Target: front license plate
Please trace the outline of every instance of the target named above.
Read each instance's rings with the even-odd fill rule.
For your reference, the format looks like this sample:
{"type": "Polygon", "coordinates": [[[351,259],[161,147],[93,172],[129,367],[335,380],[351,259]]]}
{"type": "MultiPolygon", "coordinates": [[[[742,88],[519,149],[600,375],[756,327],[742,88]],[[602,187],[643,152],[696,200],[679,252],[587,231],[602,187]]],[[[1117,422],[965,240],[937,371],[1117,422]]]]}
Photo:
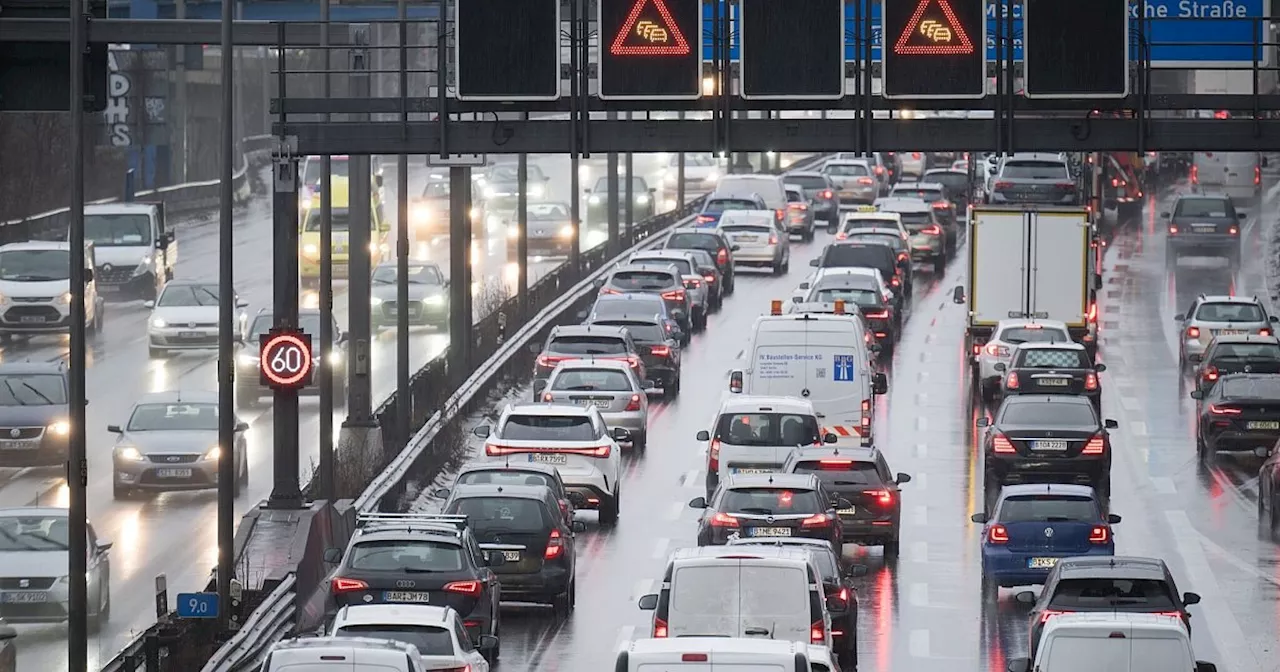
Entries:
{"type": "Polygon", "coordinates": [[[41,316],[23,316],[20,318],[20,322],[29,324],[34,323],[42,323],[47,322],[45,318],[41,316]]]}
{"type": "Polygon", "coordinates": [[[762,474],[773,473],[774,470],[766,468],[733,468],[733,473],[740,474],[762,474]]]}
{"type": "Polygon", "coordinates": [[[49,601],[47,592],[8,592],[3,594],[3,601],[7,603],[41,603],[49,601]]]}
{"type": "Polygon", "coordinates": [[[521,558],[521,551],[515,550],[504,550],[503,555],[504,559],[508,562],[519,562],[521,558]]]}
{"type": "Polygon", "coordinates": [[[1254,430],[1280,430],[1280,421],[1251,421],[1246,424],[1247,429],[1254,430]]]}
{"type": "Polygon", "coordinates": [[[563,465],[567,464],[567,456],[558,454],[530,453],[528,461],[532,462],[557,465],[563,465]]]}
{"type": "Polygon", "coordinates": [[[1027,560],[1027,567],[1030,569],[1050,569],[1056,566],[1059,559],[1055,557],[1034,557],[1027,560]]]}
{"type": "Polygon", "coordinates": [[[430,593],[426,592],[412,591],[387,591],[383,593],[383,601],[392,602],[423,603],[429,603],[430,599],[430,593]]]}
{"type": "Polygon", "coordinates": [[[0,449],[5,450],[28,450],[38,447],[35,441],[10,440],[6,440],[4,441],[0,441],[0,449]]]}
{"type": "Polygon", "coordinates": [[[200,338],[204,337],[204,333],[200,332],[193,332],[188,331],[184,332],[179,332],[179,337],[186,339],[193,339],[200,338]]]}
{"type": "Polygon", "coordinates": [[[163,469],[157,469],[157,476],[160,478],[190,478],[192,475],[192,469],[188,468],[167,468],[163,469]]]}
{"type": "Polygon", "coordinates": [[[1068,386],[1070,382],[1070,378],[1045,378],[1038,380],[1039,384],[1044,386],[1063,387],[1068,386]]]}
{"type": "Polygon", "coordinates": [[[792,532],[791,528],[783,527],[767,527],[763,528],[748,528],[748,536],[753,537],[788,537],[792,536],[792,532]]]}
{"type": "Polygon", "coordinates": [[[1044,451],[1066,451],[1068,446],[1067,441],[1049,440],[1033,441],[1033,450],[1044,451]]]}

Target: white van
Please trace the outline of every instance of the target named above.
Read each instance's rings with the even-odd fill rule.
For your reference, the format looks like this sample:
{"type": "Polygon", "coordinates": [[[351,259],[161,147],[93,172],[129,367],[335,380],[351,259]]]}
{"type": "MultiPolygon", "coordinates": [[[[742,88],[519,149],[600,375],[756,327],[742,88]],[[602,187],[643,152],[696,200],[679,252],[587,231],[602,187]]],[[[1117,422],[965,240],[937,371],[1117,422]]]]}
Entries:
{"type": "Polygon", "coordinates": [[[1196,152],[1194,156],[1190,175],[1191,183],[1204,192],[1221,192],[1231,197],[1237,210],[1250,210],[1256,206],[1260,194],[1261,172],[1261,154],[1254,152],[1196,152]]]}
{"type": "Polygon", "coordinates": [[[690,672],[811,672],[807,647],[793,642],[750,638],[690,637],[678,639],[643,639],[626,642],[618,653],[614,672],[667,672],[675,670],[690,672]]]}
{"type": "Polygon", "coordinates": [[[788,207],[784,182],[781,176],[762,174],[748,174],[744,175],[734,174],[721,177],[711,198],[743,198],[755,195],[762,199],[770,210],[774,211],[778,222],[782,222],[788,207]]]}
{"type": "MultiPolygon", "coordinates": [[[[0,304],[0,343],[8,343],[13,337],[57,333],[69,333],[72,326],[70,264],[70,242],[27,241],[0,246],[0,304]]],[[[94,269],[95,250],[92,243],[86,243],[84,262],[84,294],[85,328],[90,333],[95,333],[101,328],[104,311],[102,298],[98,295],[94,269]]]]}
{"type": "Polygon", "coordinates": [[[1008,672],[1077,672],[1081,670],[1105,670],[1109,672],[1217,672],[1213,664],[1195,660],[1189,634],[1182,620],[1175,616],[1144,613],[1094,612],[1059,615],[1048,621],[1041,635],[1034,664],[1027,658],[1012,659],[1008,665],[1008,672]]]}
{"type": "Polygon", "coordinates": [[[261,672],[424,672],[418,649],[411,645],[396,641],[367,638],[345,637],[306,637],[281,641],[272,646],[261,666],[261,672]]]}
{"type": "Polygon", "coordinates": [[[865,330],[858,315],[803,313],[782,315],[782,301],[774,300],[771,307],[771,314],[757,318],[743,356],[746,360],[746,369],[731,370],[729,388],[731,393],[802,398],[812,404],[825,432],[835,433],[840,440],[855,439],[863,445],[870,445],[876,397],[887,392],[887,378],[873,369],[865,330]]]}
{"type": "Polygon", "coordinates": [[[86,241],[93,243],[96,249],[95,272],[98,289],[103,295],[119,300],[155,300],[167,281],[173,279],[177,260],[177,245],[173,230],[166,226],[164,203],[129,202],[91,205],[85,207],[84,224],[86,241]]]}

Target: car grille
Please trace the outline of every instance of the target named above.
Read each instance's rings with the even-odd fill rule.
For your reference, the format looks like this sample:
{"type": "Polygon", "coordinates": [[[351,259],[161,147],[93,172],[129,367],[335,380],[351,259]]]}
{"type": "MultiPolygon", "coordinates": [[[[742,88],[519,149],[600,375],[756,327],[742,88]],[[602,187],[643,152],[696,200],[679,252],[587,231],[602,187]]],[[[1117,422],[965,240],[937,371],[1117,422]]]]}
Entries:
{"type": "Polygon", "coordinates": [[[11,300],[17,303],[52,303],[55,297],[11,297],[11,300]]]}
{"type": "Polygon", "coordinates": [[[46,590],[52,587],[57,579],[53,577],[13,578],[7,577],[5,578],[0,578],[0,589],[9,590],[46,590]]]}
{"type": "MultiPolygon", "coordinates": [[[[384,316],[389,317],[396,317],[396,311],[397,303],[393,301],[389,301],[381,304],[381,309],[384,316]]],[[[420,316],[422,312],[422,304],[410,301],[407,312],[409,316],[415,318],[420,316]]]]}
{"type": "Polygon", "coordinates": [[[112,266],[107,271],[107,265],[96,267],[94,277],[97,282],[107,284],[122,284],[127,282],[133,277],[134,267],[124,267],[112,266]]]}
{"type": "Polygon", "coordinates": [[[6,427],[0,427],[0,440],[10,440],[33,439],[40,438],[44,432],[44,427],[18,427],[14,428],[6,427]],[[15,437],[14,433],[15,431],[19,433],[15,437]]]}
{"type": "Polygon", "coordinates": [[[0,617],[18,620],[48,619],[52,620],[66,618],[66,610],[62,604],[56,601],[41,603],[6,603],[0,604],[0,617]]]}
{"type": "Polygon", "coordinates": [[[57,309],[51,306],[15,306],[7,310],[5,314],[6,321],[15,322],[19,322],[26,318],[36,317],[45,322],[57,322],[61,320],[61,315],[57,309]]]}
{"type": "Polygon", "coordinates": [[[198,461],[201,455],[197,454],[152,454],[147,456],[149,460],[154,463],[167,464],[173,464],[192,463],[198,461]]]}

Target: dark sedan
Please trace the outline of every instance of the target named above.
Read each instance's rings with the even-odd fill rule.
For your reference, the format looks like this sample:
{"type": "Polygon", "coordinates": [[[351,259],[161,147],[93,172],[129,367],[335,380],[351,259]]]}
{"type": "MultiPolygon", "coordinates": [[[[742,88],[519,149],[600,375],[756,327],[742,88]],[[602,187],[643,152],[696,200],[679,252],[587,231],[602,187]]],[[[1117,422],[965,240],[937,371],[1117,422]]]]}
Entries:
{"type": "Polygon", "coordinates": [[[1066,343],[1031,342],[1018,345],[1012,354],[1010,364],[996,363],[995,370],[1003,373],[1002,390],[1004,396],[1023,394],[1059,394],[1082,395],[1090,399],[1096,411],[1100,412],[1101,389],[1098,374],[1106,370],[1105,364],[1093,365],[1084,346],[1074,342],[1066,343]]]}
{"type": "Polygon", "coordinates": [[[904,473],[893,474],[882,452],[874,447],[839,447],[825,444],[792,451],[782,467],[783,473],[814,474],[832,496],[847,500],[848,506],[841,505],[837,513],[844,543],[882,544],[886,558],[895,558],[899,551],[902,503],[900,486],[910,481],[911,477],[904,473]]]}
{"type": "Polygon", "coordinates": [[[1236,211],[1230,197],[1223,195],[1188,194],[1178,197],[1171,212],[1163,212],[1161,216],[1169,221],[1166,243],[1166,259],[1175,263],[1179,255],[1186,254],[1194,256],[1225,256],[1233,260],[1238,260],[1241,252],[1240,225],[1246,214],[1236,211]]]}
{"type": "Polygon", "coordinates": [[[786,184],[794,184],[802,188],[809,200],[815,214],[815,218],[825,222],[829,232],[833,233],[838,225],[840,216],[835,185],[827,175],[816,171],[795,171],[784,174],[783,179],[786,184]]]}
{"type": "Polygon", "coordinates": [[[1233,374],[1221,378],[1209,390],[1193,390],[1190,396],[1200,401],[1197,425],[1197,451],[1202,459],[1212,459],[1218,452],[1237,451],[1252,451],[1273,446],[1280,437],[1280,376],[1273,374],[1233,374]]]}
{"type": "Polygon", "coordinates": [[[828,541],[836,553],[842,548],[843,538],[837,510],[851,508],[852,504],[842,498],[835,498],[814,474],[734,474],[722,481],[709,502],[703,496],[690,500],[689,507],[704,510],[697,535],[698,546],[723,545],[732,538],[806,537],[828,541]]]}
{"type": "Polygon", "coordinates": [[[13,467],[64,465],[69,449],[69,379],[66,366],[60,359],[52,362],[13,362],[0,364],[0,439],[0,466],[13,467]]]}

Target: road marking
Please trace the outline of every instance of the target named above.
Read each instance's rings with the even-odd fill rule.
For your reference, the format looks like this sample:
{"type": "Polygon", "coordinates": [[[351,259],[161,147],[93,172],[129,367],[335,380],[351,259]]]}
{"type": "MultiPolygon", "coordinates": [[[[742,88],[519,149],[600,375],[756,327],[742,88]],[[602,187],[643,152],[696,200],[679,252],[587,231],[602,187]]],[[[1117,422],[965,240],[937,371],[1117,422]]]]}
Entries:
{"type": "Polygon", "coordinates": [[[1140,411],[1140,406],[1135,398],[1127,395],[1125,395],[1120,398],[1122,408],[1127,412],[1136,412],[1140,411]]]}
{"type": "Polygon", "coordinates": [[[670,538],[660,538],[655,541],[654,550],[651,556],[656,559],[662,559],[666,557],[670,543],[670,538]]]}
{"type": "Polygon", "coordinates": [[[619,628],[619,632],[617,640],[615,643],[615,651],[621,648],[627,642],[631,641],[634,637],[636,626],[632,625],[627,625],[619,628]]]}
{"type": "Polygon", "coordinates": [[[921,607],[929,607],[929,595],[928,584],[924,583],[912,583],[909,589],[909,602],[912,606],[921,607]]]}
{"type": "Polygon", "coordinates": [[[923,491],[927,490],[927,474],[922,472],[913,476],[913,482],[915,485],[913,489],[923,491]]]}
{"type": "Polygon", "coordinates": [[[928,378],[928,371],[920,371],[917,377],[919,382],[924,383],[928,378]]]}
{"type": "Polygon", "coordinates": [[[1176,495],[1177,491],[1176,486],[1171,478],[1167,477],[1151,477],[1150,480],[1157,493],[1165,495],[1176,495]]]}
{"type": "Polygon", "coordinates": [[[673,521],[679,519],[687,507],[687,503],[682,501],[676,501],[672,503],[666,520],[673,521]]]}
{"type": "Polygon", "coordinates": [[[926,506],[921,505],[915,507],[913,521],[917,526],[926,526],[928,515],[926,506]]]}
{"type": "Polygon", "coordinates": [[[927,427],[927,419],[923,416],[919,416],[917,419],[917,430],[922,432],[926,431],[927,427]]]}
{"type": "Polygon", "coordinates": [[[932,343],[934,336],[932,332],[925,335],[924,342],[926,344],[932,343]]]}
{"type": "Polygon", "coordinates": [[[927,363],[931,358],[931,351],[926,350],[921,353],[920,358],[920,362],[927,363]]]}
{"type": "Polygon", "coordinates": [[[910,543],[908,547],[908,559],[913,562],[928,562],[928,546],[927,542],[921,541],[910,543]]]}
{"type": "Polygon", "coordinates": [[[691,469],[685,476],[682,483],[685,487],[692,487],[695,483],[700,470],[701,469],[691,469]]]}
{"type": "Polygon", "coordinates": [[[1130,433],[1135,436],[1147,436],[1147,428],[1145,422],[1138,421],[1130,422],[1130,433]]]}
{"type": "Polygon", "coordinates": [[[630,597],[630,601],[633,602],[637,601],[641,596],[653,593],[654,579],[640,579],[636,584],[630,597]]]}
{"type": "Polygon", "coordinates": [[[916,445],[915,450],[915,457],[919,459],[925,459],[927,456],[927,445],[922,443],[916,445]]]}
{"type": "Polygon", "coordinates": [[[925,405],[927,398],[927,393],[921,392],[916,394],[916,404],[921,407],[925,405]]]}
{"type": "Polygon", "coordinates": [[[919,658],[930,658],[930,634],[928,630],[924,629],[916,629],[911,631],[909,639],[909,652],[912,657],[919,658]]]}

